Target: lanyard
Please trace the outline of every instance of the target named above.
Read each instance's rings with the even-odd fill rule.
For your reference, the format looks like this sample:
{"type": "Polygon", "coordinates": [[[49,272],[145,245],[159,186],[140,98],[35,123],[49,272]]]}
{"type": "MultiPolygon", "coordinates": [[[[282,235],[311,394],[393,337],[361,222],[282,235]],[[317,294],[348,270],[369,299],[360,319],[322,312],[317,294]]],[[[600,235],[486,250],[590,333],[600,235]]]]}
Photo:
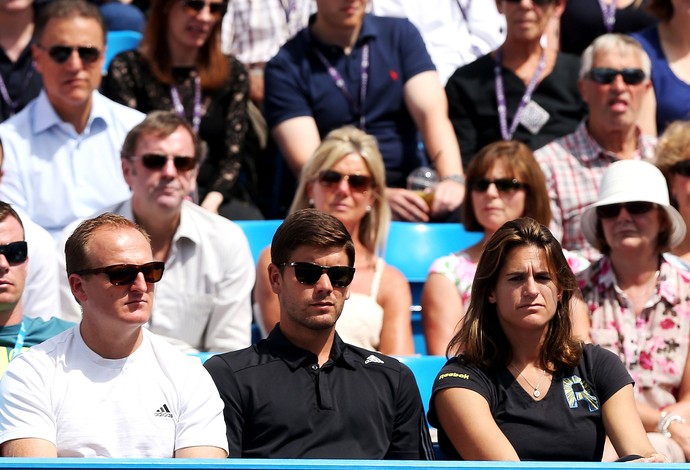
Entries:
{"type": "MultiPolygon", "coordinates": [[[[18,103],[11,99],[9,92],[3,79],[0,73],[0,95],[5,102],[9,106],[10,110],[10,116],[14,115],[18,107],[18,103]]],[[[34,70],[32,65],[24,77],[23,82],[23,86],[19,94],[19,96],[23,92],[25,88],[29,86],[34,70]]]]}
{"type": "Polygon", "coordinates": [[[507,108],[503,80],[501,72],[502,52],[500,47],[496,52],[496,57],[494,69],[496,94],[498,109],[500,128],[503,140],[511,140],[520,121],[520,117],[526,106],[531,100],[532,93],[536,87],[538,80],[545,67],[545,53],[543,48],[537,68],[525,91],[514,116],[509,129],[507,123],[507,108]]]}
{"type": "Polygon", "coordinates": [[[605,4],[603,0],[599,0],[599,4],[601,9],[604,20],[604,24],[608,33],[612,33],[616,20],[615,16],[616,12],[616,0],[612,0],[610,4],[605,4]]]}
{"type": "Polygon", "coordinates": [[[21,321],[20,327],[10,359],[11,360],[15,358],[21,354],[24,345],[26,333],[26,329],[24,321],[21,321]]]}
{"type": "MultiPolygon", "coordinates": [[[[193,109],[192,126],[195,132],[198,133],[200,125],[202,111],[201,100],[201,92],[200,77],[197,75],[194,76],[194,84],[195,88],[193,109]]],[[[186,119],[185,111],[180,98],[179,92],[176,85],[171,85],[170,89],[171,93],[171,96],[175,110],[179,116],[186,119]]]]}
{"type": "Polygon", "coordinates": [[[357,102],[352,95],[346,85],[344,80],[337,70],[318,49],[314,49],[315,53],[326,69],[337,87],[350,102],[355,112],[359,117],[359,128],[365,131],[366,118],[365,120],[364,108],[368,84],[369,62],[369,45],[365,44],[362,49],[361,70],[361,81],[359,101],[357,102]]]}

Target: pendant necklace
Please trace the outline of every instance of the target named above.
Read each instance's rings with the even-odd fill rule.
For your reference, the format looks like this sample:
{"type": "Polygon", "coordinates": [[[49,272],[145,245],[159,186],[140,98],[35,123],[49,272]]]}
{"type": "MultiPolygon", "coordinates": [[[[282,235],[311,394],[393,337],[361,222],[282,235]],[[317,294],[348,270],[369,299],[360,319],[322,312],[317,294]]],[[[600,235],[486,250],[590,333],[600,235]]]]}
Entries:
{"type": "Polygon", "coordinates": [[[526,376],[515,367],[511,365],[510,367],[512,367],[514,371],[518,373],[527,383],[529,386],[533,388],[533,395],[535,398],[539,398],[541,394],[539,390],[540,384],[541,386],[542,381],[546,374],[546,370],[542,370],[542,375],[539,380],[536,386],[535,386],[528,380],[526,376]]]}

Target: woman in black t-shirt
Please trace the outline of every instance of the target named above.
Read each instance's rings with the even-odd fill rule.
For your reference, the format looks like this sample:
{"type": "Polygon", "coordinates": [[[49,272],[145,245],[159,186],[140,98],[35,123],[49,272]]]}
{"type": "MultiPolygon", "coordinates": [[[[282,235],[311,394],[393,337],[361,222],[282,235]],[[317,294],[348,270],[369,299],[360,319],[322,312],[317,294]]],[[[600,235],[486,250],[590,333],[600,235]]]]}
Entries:
{"type": "Polygon", "coordinates": [[[530,460],[601,461],[605,439],[608,435],[619,455],[636,455],[640,461],[663,462],[665,457],[655,452],[637,415],[631,379],[618,357],[603,349],[576,341],[571,334],[570,300],[578,287],[559,244],[546,227],[529,218],[520,218],[505,224],[490,238],[478,263],[468,310],[459,331],[449,343],[448,353],[454,356],[436,377],[430,406],[429,421],[439,428],[440,448],[447,456],[469,460],[530,460]]]}

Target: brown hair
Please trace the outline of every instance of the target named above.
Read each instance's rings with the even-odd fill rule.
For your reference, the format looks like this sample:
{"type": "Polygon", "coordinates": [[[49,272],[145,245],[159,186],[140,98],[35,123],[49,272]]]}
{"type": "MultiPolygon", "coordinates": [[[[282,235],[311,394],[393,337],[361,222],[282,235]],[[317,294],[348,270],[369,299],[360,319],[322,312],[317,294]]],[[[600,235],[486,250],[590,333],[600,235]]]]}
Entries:
{"type": "MultiPolygon", "coordinates": [[[[160,81],[169,85],[174,84],[172,73],[172,60],[167,35],[170,12],[174,3],[181,0],[152,0],[150,12],[139,49],[146,60],[154,76],[160,81]]],[[[201,84],[204,91],[211,91],[219,89],[226,83],[230,75],[230,66],[227,59],[221,49],[221,27],[222,21],[220,17],[211,29],[208,39],[201,47],[198,54],[195,66],[201,80],[201,84]]]]}
{"type": "Polygon", "coordinates": [[[649,12],[663,22],[670,21],[674,13],[674,9],[671,0],[650,0],[647,9],[649,12]]]}
{"type": "Polygon", "coordinates": [[[552,215],[544,175],[531,150],[523,143],[516,141],[498,141],[485,146],[473,157],[465,172],[467,184],[465,191],[465,203],[463,207],[463,224],[468,231],[483,232],[484,228],[478,222],[471,200],[471,194],[473,183],[484,177],[500,160],[508,176],[514,178],[526,185],[525,204],[522,216],[530,217],[545,225],[549,225],[552,215]]]}
{"type": "Polygon", "coordinates": [[[349,266],[354,266],[355,258],[355,251],[354,244],[345,226],[334,216],[316,209],[303,209],[294,212],[287,216],[283,222],[278,228],[272,240],[271,247],[271,260],[273,264],[279,265],[288,261],[293,252],[303,246],[315,248],[333,248],[344,249],[348,257],[349,266]]]}
{"type": "MultiPolygon", "coordinates": [[[[671,185],[671,178],[673,174],[672,168],[676,163],[690,159],[690,121],[673,121],[665,130],[659,138],[656,148],[656,158],[655,163],[666,179],[667,184],[670,191],[671,185]]],[[[677,203],[669,190],[669,195],[673,205],[677,207],[677,203]]]]}
{"type": "Polygon", "coordinates": [[[121,152],[121,158],[128,159],[135,155],[136,149],[140,140],[144,136],[151,135],[163,138],[167,137],[173,133],[180,127],[182,127],[189,132],[193,140],[195,156],[197,163],[202,153],[200,139],[186,120],[173,111],[153,111],[147,115],[144,120],[129,131],[124,141],[121,152]]]}
{"type": "Polygon", "coordinates": [[[40,8],[35,21],[35,26],[34,35],[39,44],[49,21],[55,19],[69,19],[77,17],[95,20],[99,24],[103,37],[104,45],[106,41],[106,26],[97,6],[83,0],[56,0],[48,3],[44,6],[40,8]]]}
{"type": "Polygon", "coordinates": [[[17,212],[13,209],[11,205],[3,201],[0,201],[0,222],[5,221],[8,217],[12,217],[16,219],[20,225],[22,229],[22,240],[25,240],[25,232],[23,223],[17,212]]]}
{"type": "Polygon", "coordinates": [[[499,275],[506,261],[517,247],[534,246],[544,251],[551,272],[557,287],[562,293],[554,315],[547,327],[547,331],[540,353],[540,366],[553,372],[565,366],[574,366],[578,362],[582,352],[582,344],[572,337],[572,327],[570,313],[570,301],[577,289],[577,281],[567,262],[559,243],[545,226],[528,217],[523,217],[504,224],[489,240],[480,258],[474,278],[468,310],[463,318],[460,329],[451,340],[447,348],[447,356],[461,354],[467,363],[487,368],[495,368],[507,366],[512,358],[512,349],[500,324],[496,304],[488,301],[497,284],[499,275]]]}
{"type": "Polygon", "coordinates": [[[111,213],[104,213],[94,218],[88,219],[81,223],[68,238],[65,245],[66,271],[68,276],[78,271],[92,268],[89,265],[89,243],[93,238],[98,230],[104,227],[121,230],[130,228],[136,230],[142,234],[150,244],[150,238],[144,229],[128,219],[117,214],[111,213]]]}

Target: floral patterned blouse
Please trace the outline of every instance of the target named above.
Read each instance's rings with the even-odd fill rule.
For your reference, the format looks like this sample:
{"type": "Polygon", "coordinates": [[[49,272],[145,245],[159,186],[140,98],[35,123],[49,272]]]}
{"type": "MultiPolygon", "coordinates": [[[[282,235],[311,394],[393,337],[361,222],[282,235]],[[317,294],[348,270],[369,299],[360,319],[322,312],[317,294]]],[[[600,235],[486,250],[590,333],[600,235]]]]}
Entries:
{"type": "MultiPolygon", "coordinates": [[[[432,264],[429,270],[429,274],[436,273],[442,274],[452,282],[456,287],[466,310],[469,304],[472,283],[476,272],[477,263],[473,262],[466,251],[461,251],[436,259],[432,264]]],[[[588,267],[589,263],[585,258],[567,250],[562,250],[570,267],[574,273],[581,271],[588,267]]]]}
{"type": "Polygon", "coordinates": [[[590,311],[591,327],[591,336],[594,343],[606,348],[619,355],[635,382],[636,395],[639,400],[657,408],[663,408],[676,402],[687,358],[690,329],[690,273],[674,266],[662,258],[655,292],[639,316],[635,316],[631,303],[625,294],[618,286],[609,258],[604,256],[578,275],[579,284],[590,311]]]}
{"type": "MultiPolygon", "coordinates": [[[[198,181],[200,202],[209,191],[218,191],[227,199],[237,194],[236,184],[243,168],[251,172],[243,152],[244,142],[248,127],[247,105],[248,101],[248,75],[246,69],[238,60],[230,56],[230,76],[227,82],[222,88],[211,93],[202,92],[202,116],[199,129],[199,136],[205,142],[207,149],[206,157],[199,170],[198,181]]],[[[170,87],[156,79],[150,70],[147,61],[139,51],[131,50],[117,55],[112,61],[102,86],[103,93],[112,100],[146,113],[156,110],[174,110],[170,87]]],[[[173,73],[188,122],[192,123],[195,91],[194,80],[195,72],[193,68],[173,68],[173,73]]]]}

